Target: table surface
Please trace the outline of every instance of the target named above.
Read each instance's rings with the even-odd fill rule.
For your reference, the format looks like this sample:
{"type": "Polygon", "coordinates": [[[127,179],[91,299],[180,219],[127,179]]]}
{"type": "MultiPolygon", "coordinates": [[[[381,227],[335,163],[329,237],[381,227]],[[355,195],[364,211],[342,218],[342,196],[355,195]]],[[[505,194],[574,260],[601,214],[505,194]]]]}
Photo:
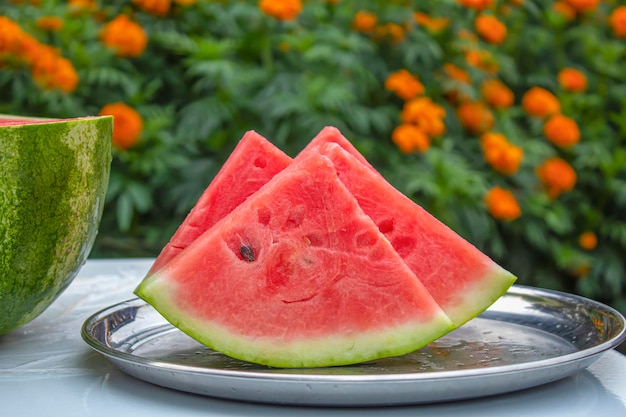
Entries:
{"type": "Polygon", "coordinates": [[[611,416],[626,416],[626,356],[612,350],[607,352],[587,369],[555,382],[518,392],[478,399],[437,404],[380,408],[318,408],[257,404],[206,397],[164,388],[134,378],[121,371],[84,343],[80,335],[81,324],[93,313],[112,304],[133,298],[132,292],[150,266],[151,259],[116,259],[112,260],[89,260],[71,285],[41,316],[19,329],[0,338],[0,415],[16,417],[27,416],[82,416],[148,416],[153,417],[168,416],[299,416],[303,415],[328,416],[376,415],[382,411],[388,416],[496,416],[519,417],[549,415],[554,417],[611,416]]]}

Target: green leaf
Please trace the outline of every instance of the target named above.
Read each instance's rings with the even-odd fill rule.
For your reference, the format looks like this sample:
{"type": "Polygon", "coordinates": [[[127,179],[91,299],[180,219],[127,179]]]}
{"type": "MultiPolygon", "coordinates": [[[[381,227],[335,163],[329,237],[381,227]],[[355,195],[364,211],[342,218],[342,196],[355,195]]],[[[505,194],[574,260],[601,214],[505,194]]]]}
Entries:
{"type": "MultiPolygon", "coordinates": [[[[151,41],[155,42],[169,50],[181,55],[191,55],[198,54],[203,46],[199,46],[199,41],[196,41],[186,34],[175,31],[163,31],[154,33],[151,38],[151,41]]],[[[200,44],[204,46],[204,43],[200,44]]]]}
{"type": "Polygon", "coordinates": [[[127,194],[132,202],[132,206],[137,212],[142,213],[148,212],[152,207],[153,203],[151,193],[148,187],[142,184],[136,182],[128,183],[126,190],[127,194]]]}
{"type": "Polygon", "coordinates": [[[100,87],[113,88],[122,88],[124,96],[131,96],[135,91],[137,86],[135,82],[128,73],[119,69],[108,67],[92,67],[82,71],[81,78],[84,82],[100,87]]]}
{"type": "Polygon", "coordinates": [[[116,205],[116,212],[117,224],[120,231],[125,232],[129,231],[131,226],[134,212],[133,209],[133,200],[131,195],[127,192],[121,194],[117,200],[116,205]]]}

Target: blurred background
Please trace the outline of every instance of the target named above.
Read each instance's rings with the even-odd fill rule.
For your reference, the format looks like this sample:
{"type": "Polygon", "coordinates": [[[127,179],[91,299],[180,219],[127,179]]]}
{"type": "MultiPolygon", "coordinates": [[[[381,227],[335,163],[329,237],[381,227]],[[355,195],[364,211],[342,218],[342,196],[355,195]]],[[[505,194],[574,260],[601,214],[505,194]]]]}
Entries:
{"type": "Polygon", "coordinates": [[[0,113],[63,118],[99,114],[115,115],[113,164],[108,195],[99,235],[90,257],[156,257],[246,130],[254,129],[293,156],[326,125],[336,126],[392,184],[519,277],[519,283],[572,292],[601,301],[626,313],[626,6],[618,0],[440,0],[436,1],[318,0],[4,0],[0,6],[0,113]]]}

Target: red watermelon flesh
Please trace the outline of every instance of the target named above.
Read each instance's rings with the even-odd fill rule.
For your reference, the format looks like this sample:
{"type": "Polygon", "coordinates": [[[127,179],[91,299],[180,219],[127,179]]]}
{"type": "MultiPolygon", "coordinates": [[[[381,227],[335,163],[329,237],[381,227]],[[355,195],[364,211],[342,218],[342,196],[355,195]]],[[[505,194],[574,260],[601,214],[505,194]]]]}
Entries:
{"type": "MultiPolygon", "coordinates": [[[[148,273],[150,275],[168,262],[199,236],[252,194],[279,172],[292,162],[291,158],[261,135],[253,131],[248,131],[243,137],[214,179],[203,193],[194,207],[158,256],[148,273]]],[[[326,143],[336,143],[349,152],[361,162],[376,172],[366,159],[358,151],[335,127],[327,126],[312,140],[302,152],[304,154],[326,143]]]]}
{"type": "Polygon", "coordinates": [[[275,175],[291,163],[292,159],[262,136],[253,131],[248,131],[244,135],[218,173],[205,190],[194,207],[156,259],[147,275],[152,274],[172,259],[205,231],[212,226],[265,184],[275,175]]]}
{"type": "Polygon", "coordinates": [[[183,252],[141,283],[135,293],[152,305],[171,323],[209,347],[233,357],[252,362],[282,367],[308,367],[350,364],[413,351],[450,331],[452,324],[433,299],[338,177],[331,160],[317,153],[310,153],[284,170],[186,248],[183,252]]]}
{"type": "MultiPolygon", "coordinates": [[[[28,118],[19,119],[15,119],[5,118],[0,117],[0,126],[14,126],[28,124],[42,124],[49,123],[55,121],[54,119],[46,119],[36,120],[28,118]]],[[[73,120],[71,119],[63,119],[66,120],[73,120]]]]}
{"type": "Polygon", "coordinates": [[[364,212],[370,216],[416,276],[422,282],[455,325],[459,326],[478,315],[506,292],[516,279],[512,274],[502,268],[483,253],[398,190],[339,146],[335,144],[327,144],[317,149],[332,160],[341,180],[356,198],[364,212]]]}

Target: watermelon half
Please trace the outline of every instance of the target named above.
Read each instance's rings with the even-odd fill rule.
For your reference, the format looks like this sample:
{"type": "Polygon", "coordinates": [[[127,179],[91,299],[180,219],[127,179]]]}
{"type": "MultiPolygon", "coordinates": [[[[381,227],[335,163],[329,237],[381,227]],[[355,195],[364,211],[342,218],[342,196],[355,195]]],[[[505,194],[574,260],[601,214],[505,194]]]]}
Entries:
{"type": "Polygon", "coordinates": [[[95,239],[105,200],[111,160],[112,116],[56,120],[0,116],[0,336],[28,322],[43,312],[71,282],[87,258],[95,239]]]}
{"type": "Polygon", "coordinates": [[[167,320],[205,345],[235,358],[278,367],[311,367],[350,364],[414,351],[450,331],[453,325],[434,300],[340,180],[331,161],[318,153],[310,153],[288,167],[187,247],[184,251],[139,285],[135,293],[154,306],[167,320]]]}

